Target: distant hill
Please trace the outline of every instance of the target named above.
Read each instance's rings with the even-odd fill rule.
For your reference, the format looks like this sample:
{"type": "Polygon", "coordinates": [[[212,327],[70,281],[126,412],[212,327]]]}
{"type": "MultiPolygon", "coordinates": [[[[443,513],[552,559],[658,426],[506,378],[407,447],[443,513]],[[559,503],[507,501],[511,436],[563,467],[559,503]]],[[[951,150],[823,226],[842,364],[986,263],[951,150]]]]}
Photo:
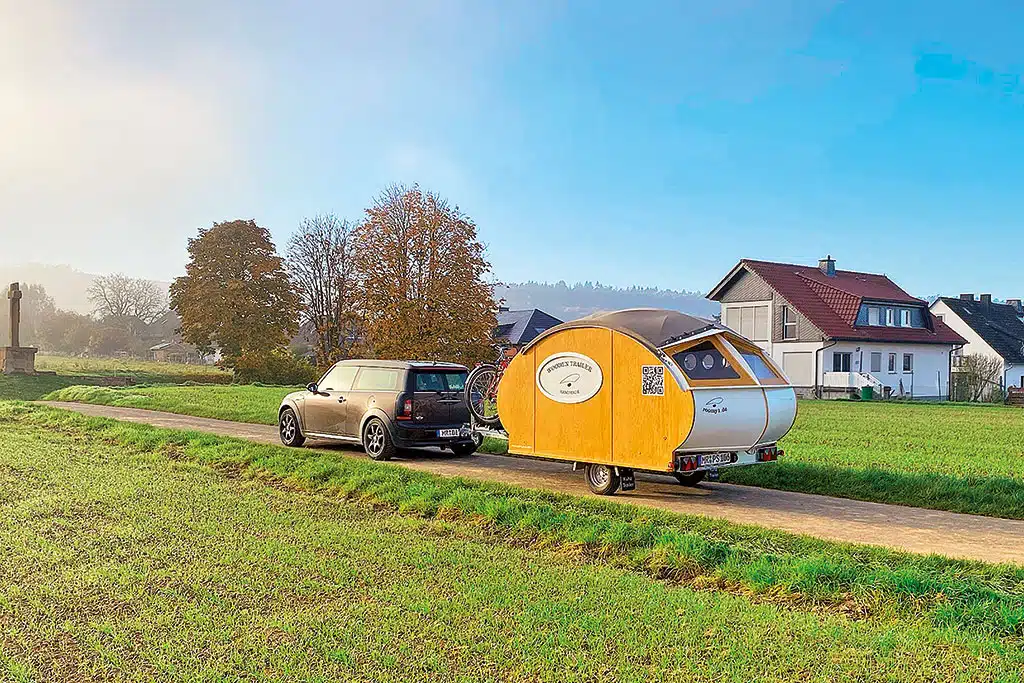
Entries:
{"type": "Polygon", "coordinates": [[[709,317],[719,313],[719,305],[704,298],[703,293],[694,291],[680,291],[647,287],[618,288],[589,282],[569,285],[563,281],[555,283],[530,282],[511,284],[496,289],[496,297],[505,299],[504,305],[512,309],[538,308],[563,320],[573,320],[596,312],[645,307],[670,309],[704,317],[709,317]]]}
{"type": "MultiPolygon", "coordinates": [[[[82,272],[66,265],[23,264],[19,265],[0,265],[0,289],[4,289],[10,282],[19,282],[23,284],[38,284],[43,286],[47,294],[52,297],[57,308],[87,314],[92,312],[93,306],[89,301],[86,292],[97,275],[82,272]]],[[[168,288],[170,283],[158,283],[168,288]]]]}

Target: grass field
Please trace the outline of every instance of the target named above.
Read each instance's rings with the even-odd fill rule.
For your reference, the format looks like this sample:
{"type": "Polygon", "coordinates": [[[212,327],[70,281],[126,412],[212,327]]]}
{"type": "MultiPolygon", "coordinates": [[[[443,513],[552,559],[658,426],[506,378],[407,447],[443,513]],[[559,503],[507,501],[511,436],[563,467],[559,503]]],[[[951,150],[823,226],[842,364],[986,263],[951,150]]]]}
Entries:
{"type": "Polygon", "coordinates": [[[81,375],[132,376],[138,383],[180,383],[185,382],[229,384],[232,380],[231,372],[212,366],[162,362],[132,359],[85,358],[39,355],[36,360],[36,369],[44,371],[50,371],[69,376],[81,375]]]}
{"type": "Polygon", "coordinates": [[[103,377],[118,376],[130,376],[139,384],[159,383],[176,384],[187,382],[227,384],[233,379],[231,374],[214,367],[148,361],[94,358],[76,358],[37,355],[36,370],[58,373],[54,375],[46,374],[27,377],[0,375],[0,400],[36,400],[53,391],[75,385],[97,385],[103,377]]]}
{"type": "Polygon", "coordinates": [[[151,385],[139,387],[116,388],[91,386],[72,386],[47,396],[47,399],[156,410],[205,417],[264,424],[276,424],[277,412],[283,397],[299,387],[280,387],[249,385],[210,386],[151,385]]]}
{"type": "MultiPolygon", "coordinates": [[[[795,491],[1001,517],[1024,519],[1024,411],[1017,408],[995,406],[829,401],[801,401],[796,426],[782,442],[786,455],[778,463],[723,471],[723,481],[795,491]]],[[[294,389],[277,387],[166,387],[125,388],[69,388],[49,396],[55,399],[153,409],[209,417],[274,424],[281,397],[294,389]]],[[[498,443],[488,443],[492,453],[498,443]]]]}
{"type": "Polygon", "coordinates": [[[369,680],[530,681],[786,680],[1021,681],[1024,668],[1024,570],[910,555],[812,540],[776,532],[492,485],[461,482],[319,451],[294,450],[87,418],[55,410],[0,403],[0,539],[7,557],[0,565],[0,671],[13,680],[369,680]]]}

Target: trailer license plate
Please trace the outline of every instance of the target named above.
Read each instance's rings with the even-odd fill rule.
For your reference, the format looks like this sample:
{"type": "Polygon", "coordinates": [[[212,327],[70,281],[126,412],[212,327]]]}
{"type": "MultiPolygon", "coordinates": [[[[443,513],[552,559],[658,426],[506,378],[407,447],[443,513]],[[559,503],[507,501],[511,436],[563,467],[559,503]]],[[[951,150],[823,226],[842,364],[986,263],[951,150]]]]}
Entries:
{"type": "Polygon", "coordinates": [[[715,466],[732,464],[732,454],[727,452],[723,452],[721,453],[714,453],[701,456],[700,461],[702,466],[715,466]]]}
{"type": "Polygon", "coordinates": [[[460,436],[460,429],[456,428],[452,428],[450,429],[442,429],[438,430],[438,438],[456,438],[460,436]]]}

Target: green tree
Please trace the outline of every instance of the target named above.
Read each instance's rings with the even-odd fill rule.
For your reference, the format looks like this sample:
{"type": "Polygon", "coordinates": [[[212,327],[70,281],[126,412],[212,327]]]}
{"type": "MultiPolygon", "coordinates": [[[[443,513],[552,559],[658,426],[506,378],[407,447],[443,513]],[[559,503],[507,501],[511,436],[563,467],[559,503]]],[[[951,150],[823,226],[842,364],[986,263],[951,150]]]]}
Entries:
{"type": "Polygon", "coordinates": [[[181,318],[181,329],[184,340],[195,345],[206,354],[218,348],[230,368],[242,354],[265,354],[285,347],[295,331],[298,300],[268,231],[250,219],[217,223],[208,229],[200,229],[198,237],[188,240],[189,259],[185,275],[176,279],[170,289],[170,302],[181,318]]]}
{"type": "Polygon", "coordinates": [[[377,357],[456,361],[470,364],[493,356],[492,335],[496,323],[492,284],[485,279],[490,270],[473,221],[436,194],[423,192],[417,187],[392,186],[385,191],[366,212],[366,220],[357,228],[353,262],[360,279],[360,297],[367,345],[377,357]]]}

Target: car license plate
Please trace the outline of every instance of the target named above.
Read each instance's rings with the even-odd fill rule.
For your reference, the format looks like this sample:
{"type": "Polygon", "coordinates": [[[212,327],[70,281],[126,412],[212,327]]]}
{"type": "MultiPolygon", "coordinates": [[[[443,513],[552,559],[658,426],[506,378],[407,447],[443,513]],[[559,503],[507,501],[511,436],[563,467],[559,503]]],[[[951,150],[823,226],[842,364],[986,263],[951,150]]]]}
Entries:
{"type": "Polygon", "coordinates": [[[732,454],[727,452],[723,452],[719,453],[708,454],[701,456],[700,461],[702,466],[715,466],[732,464],[732,454]]]}
{"type": "Polygon", "coordinates": [[[456,438],[460,436],[460,429],[456,428],[452,428],[450,429],[442,429],[438,430],[438,438],[456,438]]]}

